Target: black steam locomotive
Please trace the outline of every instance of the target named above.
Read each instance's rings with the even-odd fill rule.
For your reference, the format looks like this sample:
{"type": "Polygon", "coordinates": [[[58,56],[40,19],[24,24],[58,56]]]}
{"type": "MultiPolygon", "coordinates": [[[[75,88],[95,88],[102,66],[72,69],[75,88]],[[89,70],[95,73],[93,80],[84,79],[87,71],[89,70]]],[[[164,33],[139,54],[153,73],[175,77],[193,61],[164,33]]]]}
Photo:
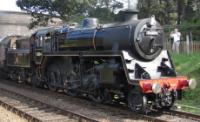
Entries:
{"type": "Polygon", "coordinates": [[[30,38],[21,37],[5,42],[3,48],[5,55],[4,63],[10,78],[20,82],[25,81],[37,86],[45,86],[54,91],[61,90],[72,96],[84,95],[96,102],[104,102],[108,103],[119,102],[125,102],[134,111],[142,111],[148,108],[155,107],[160,109],[165,108],[170,108],[176,99],[181,99],[182,94],[182,90],[189,87],[194,89],[196,84],[195,80],[189,80],[185,77],[177,77],[174,67],[168,52],[163,49],[163,27],[156,21],[154,16],[145,19],[137,20],[137,14],[133,11],[128,10],[120,12],[121,17],[119,22],[108,24],[100,24],[96,18],[88,18],[84,19],[82,25],[78,27],[71,26],[61,27],[55,27],[38,30],[30,38]]]}

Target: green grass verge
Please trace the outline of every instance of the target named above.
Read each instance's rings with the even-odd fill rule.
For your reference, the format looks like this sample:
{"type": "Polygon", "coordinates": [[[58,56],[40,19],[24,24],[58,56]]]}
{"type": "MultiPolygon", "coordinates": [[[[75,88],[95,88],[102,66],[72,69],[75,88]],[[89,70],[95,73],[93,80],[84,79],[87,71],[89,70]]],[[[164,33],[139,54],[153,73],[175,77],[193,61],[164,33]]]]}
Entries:
{"type": "Polygon", "coordinates": [[[174,65],[176,69],[177,74],[180,75],[185,75],[189,77],[190,78],[194,78],[196,79],[198,84],[196,89],[195,90],[191,90],[189,89],[183,92],[183,100],[179,102],[182,104],[189,105],[193,106],[200,107],[200,53],[196,53],[194,54],[171,54],[174,65]]]}

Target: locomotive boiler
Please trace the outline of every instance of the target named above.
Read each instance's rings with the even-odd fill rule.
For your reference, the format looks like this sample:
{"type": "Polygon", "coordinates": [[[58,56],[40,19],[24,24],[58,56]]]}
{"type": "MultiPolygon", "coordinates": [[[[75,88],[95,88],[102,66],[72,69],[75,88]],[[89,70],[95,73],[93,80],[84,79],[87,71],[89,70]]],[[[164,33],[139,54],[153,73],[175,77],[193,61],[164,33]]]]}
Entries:
{"type": "MultiPolygon", "coordinates": [[[[137,19],[137,15],[135,11],[126,10],[120,12],[120,19],[117,23],[104,24],[100,24],[96,18],[88,18],[84,19],[81,25],[77,27],[73,26],[55,27],[47,28],[36,31],[29,39],[29,46],[19,47],[13,49],[8,48],[6,52],[8,56],[6,58],[6,65],[10,71],[9,76],[21,81],[27,81],[33,85],[46,87],[54,91],[61,90],[71,96],[84,96],[89,98],[96,102],[111,103],[115,102],[122,103],[126,103],[134,112],[143,111],[153,107],[160,109],[165,108],[169,109],[173,105],[175,100],[180,100],[182,96],[182,90],[188,87],[192,89],[196,86],[196,80],[189,80],[184,76],[177,76],[171,59],[168,51],[163,49],[163,28],[156,20],[154,16],[144,19],[137,19]],[[19,65],[13,65],[17,62],[23,62],[19,65]]],[[[23,43],[22,39],[19,39],[18,43],[23,43]]]]}
{"type": "Polygon", "coordinates": [[[150,18],[141,20],[136,20],[138,19],[134,16],[137,16],[135,12],[133,11],[124,11],[120,13],[122,17],[122,18],[121,22],[110,24],[105,25],[101,25],[99,24],[97,19],[93,18],[88,18],[84,20],[81,27],[68,32],[66,36],[66,41],[60,46],[65,47],[68,49],[76,50],[81,51],[110,51],[129,50],[135,55],[137,56],[134,57],[140,58],[143,60],[152,60],[156,58],[160,53],[163,47],[163,30],[159,23],[157,23],[154,16],[150,18]]]}

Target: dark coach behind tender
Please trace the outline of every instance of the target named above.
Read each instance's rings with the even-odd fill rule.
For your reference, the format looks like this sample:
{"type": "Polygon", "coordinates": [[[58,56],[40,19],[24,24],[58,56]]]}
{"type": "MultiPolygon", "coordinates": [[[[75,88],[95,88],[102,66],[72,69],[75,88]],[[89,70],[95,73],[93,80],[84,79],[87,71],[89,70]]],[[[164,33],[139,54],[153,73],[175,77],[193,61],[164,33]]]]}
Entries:
{"type": "Polygon", "coordinates": [[[165,108],[169,109],[173,105],[175,100],[182,98],[182,90],[189,87],[193,89],[196,85],[196,80],[188,80],[185,76],[180,77],[176,76],[175,70],[169,54],[166,50],[163,50],[163,30],[160,24],[156,21],[154,16],[144,19],[137,20],[137,15],[135,11],[127,10],[120,12],[121,17],[119,22],[107,24],[100,24],[96,18],[88,18],[84,19],[82,25],[78,27],[72,26],[47,28],[36,31],[29,39],[29,46],[6,51],[7,59],[6,67],[8,68],[10,78],[20,81],[27,81],[36,86],[45,86],[54,91],[61,90],[72,96],[84,96],[88,97],[94,101],[107,103],[120,102],[127,103],[130,108],[134,111],[143,111],[153,107],[160,109],[165,108]],[[9,62],[13,63],[20,62],[18,65],[9,65],[9,62]]]}

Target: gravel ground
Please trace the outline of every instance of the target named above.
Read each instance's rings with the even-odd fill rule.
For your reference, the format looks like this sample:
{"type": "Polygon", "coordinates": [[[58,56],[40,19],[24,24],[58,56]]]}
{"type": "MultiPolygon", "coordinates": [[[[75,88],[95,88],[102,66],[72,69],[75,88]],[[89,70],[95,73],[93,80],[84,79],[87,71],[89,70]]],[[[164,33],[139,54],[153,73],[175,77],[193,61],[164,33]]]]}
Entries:
{"type": "Polygon", "coordinates": [[[0,107],[0,122],[29,122],[27,120],[22,118],[15,114],[7,110],[1,106],[0,107]]]}
{"type": "Polygon", "coordinates": [[[60,108],[75,112],[84,115],[102,122],[114,121],[115,122],[126,122],[143,121],[133,113],[128,110],[120,110],[120,109],[99,104],[94,103],[87,100],[77,98],[69,97],[69,96],[49,91],[31,87],[32,86],[26,85],[20,85],[15,83],[4,81],[2,80],[0,83],[0,88],[5,88],[11,91],[13,91],[22,94],[26,96],[30,96],[32,98],[60,108]]]}

